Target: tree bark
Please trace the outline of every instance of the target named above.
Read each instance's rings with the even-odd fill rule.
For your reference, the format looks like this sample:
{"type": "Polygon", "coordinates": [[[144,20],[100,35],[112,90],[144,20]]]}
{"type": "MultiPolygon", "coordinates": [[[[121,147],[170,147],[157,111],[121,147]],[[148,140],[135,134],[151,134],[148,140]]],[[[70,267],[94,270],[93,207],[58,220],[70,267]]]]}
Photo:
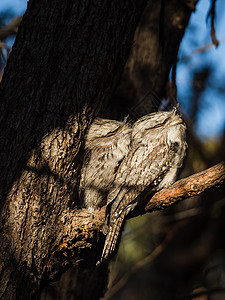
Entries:
{"type": "MultiPolygon", "coordinates": [[[[56,0],[53,4],[45,0],[30,0],[5,71],[0,92],[0,149],[1,153],[0,168],[1,173],[0,184],[1,213],[0,222],[0,299],[36,299],[45,285],[56,279],[67,269],[72,266],[78,266],[77,273],[76,298],[81,299],[98,299],[104,292],[107,283],[108,265],[96,269],[96,262],[100,257],[104,241],[101,231],[105,216],[105,207],[98,211],[91,212],[81,208],[78,197],[79,171],[81,166],[84,135],[90,123],[104,108],[115,89],[128,56],[131,47],[136,26],[147,1],[131,1],[125,0],[104,3],[100,0],[92,1],[73,2],[56,0]]],[[[190,16],[194,8],[195,1],[185,0],[155,1],[151,0],[136,33],[131,55],[124,72],[123,79],[114,99],[126,98],[128,110],[123,109],[122,116],[129,112],[135,118],[157,109],[165,92],[166,83],[172,65],[176,63],[178,49],[190,16]],[[142,99],[149,91],[156,96],[142,99]],[[146,77],[146,81],[139,80],[146,77]]],[[[204,182],[196,179],[206,178],[202,174],[171,187],[171,198],[167,198],[170,190],[164,190],[154,195],[147,205],[134,213],[138,214],[163,208],[224,181],[224,174],[216,171],[209,176],[212,180],[202,187],[204,182]],[[184,182],[189,190],[179,189],[184,182]],[[174,187],[178,193],[174,197],[174,187]]]]}
{"type": "MultiPolygon", "coordinates": [[[[97,249],[97,234],[101,224],[95,225],[79,207],[77,192],[84,134],[91,121],[106,104],[116,85],[128,56],[136,26],[147,0],[131,2],[127,0],[107,2],[97,1],[60,1],[30,0],[6,67],[0,90],[1,106],[0,128],[1,174],[0,182],[1,210],[0,226],[1,230],[0,247],[0,299],[35,299],[43,285],[61,275],[63,270],[82,261],[94,263],[98,258],[98,251],[89,257],[91,246],[93,251],[97,249]],[[90,230],[94,226],[95,230],[90,230]]],[[[103,289],[104,283],[97,292],[95,297],[97,300],[103,289]]],[[[104,273],[100,276],[108,277],[104,273]]]]}
{"type": "Polygon", "coordinates": [[[111,103],[110,110],[107,115],[114,119],[120,119],[129,114],[132,119],[137,119],[144,115],[158,110],[162,102],[163,97],[167,98],[171,92],[168,83],[169,73],[174,65],[174,72],[176,68],[178,50],[187,26],[191,15],[195,8],[197,2],[193,0],[173,0],[161,1],[149,0],[142,16],[139,24],[135,33],[133,45],[119,85],[111,103]]]}

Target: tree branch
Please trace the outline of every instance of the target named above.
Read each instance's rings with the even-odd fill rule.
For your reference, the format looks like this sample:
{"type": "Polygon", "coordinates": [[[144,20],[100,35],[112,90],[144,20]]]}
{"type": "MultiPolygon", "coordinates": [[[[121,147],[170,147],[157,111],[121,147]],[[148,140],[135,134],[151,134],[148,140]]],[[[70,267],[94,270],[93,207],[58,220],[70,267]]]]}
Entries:
{"type": "Polygon", "coordinates": [[[171,186],[163,189],[153,195],[146,205],[144,209],[145,212],[150,212],[156,210],[161,210],[172,205],[173,204],[190,197],[198,195],[207,190],[213,187],[217,187],[223,184],[225,180],[225,162],[223,161],[216,165],[201,172],[200,172],[178,181],[171,186]]]}
{"type": "Polygon", "coordinates": [[[9,23],[2,28],[0,30],[0,40],[3,40],[8,37],[16,34],[18,30],[18,28],[23,17],[22,15],[12,19],[9,23]]]}
{"type": "MultiPolygon", "coordinates": [[[[138,208],[133,212],[129,214],[128,218],[131,218],[135,216],[156,210],[162,210],[172,205],[190,197],[198,195],[211,188],[221,186],[225,180],[225,162],[223,161],[216,165],[203,171],[182,179],[178,181],[171,186],[163,189],[153,195],[144,208],[138,208]]],[[[64,236],[66,237],[56,250],[62,254],[63,254],[64,250],[67,251],[69,247],[84,249],[88,241],[89,248],[92,248],[91,239],[95,234],[95,232],[100,232],[104,222],[106,209],[106,205],[99,210],[91,212],[87,209],[82,209],[82,212],[76,211],[69,214],[67,212],[63,223],[68,225],[63,227],[65,232],[64,236]],[[79,243],[72,245],[75,239],[79,240],[79,243]],[[87,225],[82,226],[82,230],[79,230],[81,223],[87,225]],[[84,217],[86,221],[84,223],[84,217]]]]}

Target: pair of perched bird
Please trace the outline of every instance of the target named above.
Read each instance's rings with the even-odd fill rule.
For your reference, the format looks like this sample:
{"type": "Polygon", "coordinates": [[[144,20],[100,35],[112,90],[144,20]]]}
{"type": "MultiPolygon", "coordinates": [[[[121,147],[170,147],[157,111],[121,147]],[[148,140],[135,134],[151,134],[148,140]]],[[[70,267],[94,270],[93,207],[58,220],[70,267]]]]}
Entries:
{"type": "Polygon", "coordinates": [[[105,226],[106,238],[101,260],[107,259],[114,250],[117,243],[121,227],[127,214],[137,205],[146,189],[153,192],[157,191],[174,183],[177,177],[178,172],[182,165],[186,152],[187,147],[186,138],[186,127],[184,122],[176,107],[169,111],[163,111],[150,114],[142,117],[131,125],[129,123],[97,118],[91,125],[86,137],[84,163],[81,171],[80,192],[80,196],[84,206],[89,209],[94,210],[106,204],[108,213],[105,226]]]}

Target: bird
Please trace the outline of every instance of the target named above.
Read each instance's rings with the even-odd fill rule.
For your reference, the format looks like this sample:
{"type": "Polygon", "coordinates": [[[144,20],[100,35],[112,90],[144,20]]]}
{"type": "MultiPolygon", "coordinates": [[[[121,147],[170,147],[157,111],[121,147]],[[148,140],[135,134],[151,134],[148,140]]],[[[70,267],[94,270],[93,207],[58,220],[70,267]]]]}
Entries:
{"type": "Polygon", "coordinates": [[[80,190],[80,198],[83,206],[89,210],[93,211],[107,204],[105,225],[103,227],[103,232],[106,236],[101,258],[100,262],[109,260],[109,259],[115,251],[127,214],[132,211],[142,200],[142,195],[147,192],[154,193],[165,187],[167,187],[174,183],[183,164],[188,148],[186,137],[186,126],[179,111],[178,106],[169,111],[160,111],[148,114],[143,116],[133,123],[96,118],[90,126],[86,136],[83,165],[81,169],[80,190]]]}

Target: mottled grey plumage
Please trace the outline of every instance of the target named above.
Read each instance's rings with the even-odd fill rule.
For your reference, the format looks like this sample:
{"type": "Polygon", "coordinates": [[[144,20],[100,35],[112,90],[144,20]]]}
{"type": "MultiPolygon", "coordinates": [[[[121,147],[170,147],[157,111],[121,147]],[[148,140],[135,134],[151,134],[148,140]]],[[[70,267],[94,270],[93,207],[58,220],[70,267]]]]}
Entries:
{"type": "Polygon", "coordinates": [[[102,255],[102,259],[107,259],[115,248],[123,221],[129,211],[133,209],[137,204],[140,198],[140,194],[146,189],[150,191],[157,191],[162,188],[171,185],[176,179],[178,171],[182,165],[185,155],[187,147],[186,138],[186,127],[176,107],[172,111],[152,113],[141,118],[132,125],[126,123],[110,120],[106,120],[97,118],[92,124],[88,132],[85,147],[85,158],[81,172],[80,195],[83,202],[84,206],[90,209],[95,209],[107,204],[109,209],[109,214],[107,218],[107,235],[102,255]]]}

